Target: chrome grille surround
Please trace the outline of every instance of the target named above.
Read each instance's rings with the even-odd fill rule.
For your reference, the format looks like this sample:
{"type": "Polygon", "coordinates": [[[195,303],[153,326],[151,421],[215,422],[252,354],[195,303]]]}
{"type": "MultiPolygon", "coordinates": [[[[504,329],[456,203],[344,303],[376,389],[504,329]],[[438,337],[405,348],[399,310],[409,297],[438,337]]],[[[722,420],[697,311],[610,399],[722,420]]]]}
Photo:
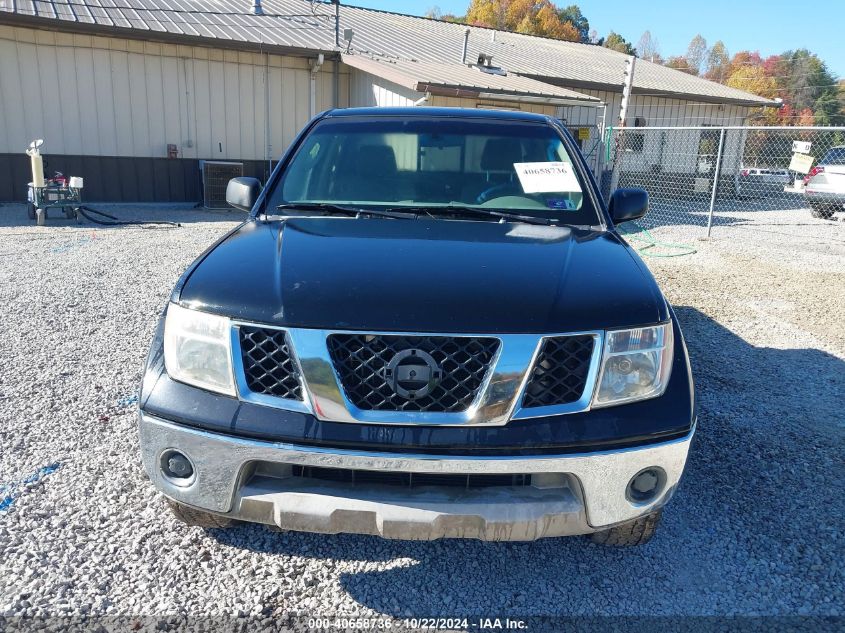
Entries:
{"type": "Polygon", "coordinates": [[[249,390],[255,393],[291,400],[303,400],[302,389],[298,369],[295,365],[285,331],[242,325],[239,329],[239,338],[245,383],[249,390]]]}
{"type": "Polygon", "coordinates": [[[589,410],[599,369],[604,335],[602,331],[543,334],[468,334],[464,333],[370,332],[282,327],[234,321],[231,338],[234,369],[239,399],[281,409],[309,413],[324,421],[391,425],[502,426],[512,419],[522,419],[579,412],[589,410]],[[418,338],[435,337],[497,339],[499,344],[484,378],[469,406],[462,411],[369,410],[358,407],[346,394],[329,348],[328,338],[333,335],[353,335],[396,336],[418,338]],[[546,339],[582,335],[593,337],[592,355],[583,393],[578,400],[564,404],[529,407],[523,406],[523,394],[546,339]],[[245,377],[239,330],[241,326],[285,332],[293,365],[297,368],[304,400],[287,399],[250,391],[245,377]]]}
{"type": "Polygon", "coordinates": [[[524,392],[522,406],[528,408],[568,404],[580,399],[585,389],[595,342],[590,334],[578,336],[550,337],[545,338],[532,368],[531,375],[524,392]]]}

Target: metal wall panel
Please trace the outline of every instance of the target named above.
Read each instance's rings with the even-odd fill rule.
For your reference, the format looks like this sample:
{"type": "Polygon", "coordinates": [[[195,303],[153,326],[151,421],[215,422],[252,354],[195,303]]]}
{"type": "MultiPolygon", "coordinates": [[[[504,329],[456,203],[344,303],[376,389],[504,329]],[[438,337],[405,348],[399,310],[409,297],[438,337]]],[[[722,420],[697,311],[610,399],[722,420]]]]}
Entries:
{"type": "MultiPolygon", "coordinates": [[[[201,198],[201,178],[198,159],[175,159],[140,157],[109,157],[78,155],[52,155],[47,158],[50,171],[61,171],[67,174],[85,174],[85,186],[82,199],[88,202],[199,202],[201,198]]],[[[15,201],[22,202],[26,200],[26,184],[31,178],[28,158],[22,153],[0,154],[0,201],[15,201]]],[[[244,162],[244,175],[265,179],[268,174],[265,162],[252,160],[244,162]]]]}
{"type": "Polygon", "coordinates": [[[350,103],[357,106],[400,107],[413,105],[414,101],[421,98],[423,94],[365,72],[352,68],[350,79],[350,103]]]}
{"type": "MultiPolygon", "coordinates": [[[[311,116],[310,66],[307,58],[151,43],[94,36],[73,35],[0,25],[0,124],[0,152],[22,152],[32,138],[45,138],[45,154],[108,156],[167,157],[167,144],[177,144],[181,158],[232,160],[261,160],[277,158],[311,116]]],[[[316,112],[333,107],[334,93],[333,62],[326,62],[316,76],[316,112]]],[[[341,65],[341,103],[346,103],[348,69],[341,65]]]]}

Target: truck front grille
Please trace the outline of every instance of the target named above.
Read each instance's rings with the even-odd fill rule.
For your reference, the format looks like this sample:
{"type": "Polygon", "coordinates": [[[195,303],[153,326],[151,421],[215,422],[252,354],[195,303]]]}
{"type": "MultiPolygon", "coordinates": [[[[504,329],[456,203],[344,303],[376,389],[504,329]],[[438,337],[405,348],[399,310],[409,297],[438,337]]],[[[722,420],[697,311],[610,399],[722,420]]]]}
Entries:
{"type": "Polygon", "coordinates": [[[486,377],[500,344],[497,338],[352,334],[332,334],[328,339],[329,352],[347,397],[358,409],[374,411],[463,412],[471,405],[486,377]],[[430,356],[436,365],[433,371],[439,372],[433,386],[428,392],[417,396],[402,395],[401,389],[397,390],[395,380],[391,380],[388,366],[398,354],[407,350],[418,350],[430,356]]]}
{"type": "Polygon", "coordinates": [[[413,488],[428,486],[436,486],[460,488],[522,487],[531,485],[531,474],[457,474],[421,473],[390,471],[374,471],[351,469],[329,468],[294,465],[292,474],[296,477],[326,481],[346,483],[353,485],[383,485],[413,488]]]}
{"type": "Polygon", "coordinates": [[[585,391],[595,341],[593,335],[576,335],[550,338],[545,339],[537,359],[531,371],[530,378],[525,390],[522,407],[527,408],[568,404],[578,401],[585,391]]]}
{"type": "Polygon", "coordinates": [[[248,389],[255,393],[288,399],[303,400],[302,390],[285,331],[279,330],[241,325],[239,329],[239,338],[244,369],[244,376],[248,389]]]}

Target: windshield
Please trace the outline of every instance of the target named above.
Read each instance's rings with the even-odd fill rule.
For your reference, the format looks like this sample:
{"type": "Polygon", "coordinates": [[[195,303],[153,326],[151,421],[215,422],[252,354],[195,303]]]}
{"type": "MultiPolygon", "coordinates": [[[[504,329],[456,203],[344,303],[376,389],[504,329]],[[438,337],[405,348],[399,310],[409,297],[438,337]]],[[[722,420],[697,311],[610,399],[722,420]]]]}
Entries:
{"type": "Polygon", "coordinates": [[[294,205],[298,203],[325,203],[363,208],[420,209],[436,214],[439,207],[474,207],[558,220],[567,224],[594,225],[601,223],[589,197],[584,195],[585,184],[572,164],[573,160],[556,130],[547,124],[498,120],[483,121],[468,119],[430,118],[367,117],[327,119],[319,123],[304,140],[270,196],[268,212],[280,205],[294,205]]]}

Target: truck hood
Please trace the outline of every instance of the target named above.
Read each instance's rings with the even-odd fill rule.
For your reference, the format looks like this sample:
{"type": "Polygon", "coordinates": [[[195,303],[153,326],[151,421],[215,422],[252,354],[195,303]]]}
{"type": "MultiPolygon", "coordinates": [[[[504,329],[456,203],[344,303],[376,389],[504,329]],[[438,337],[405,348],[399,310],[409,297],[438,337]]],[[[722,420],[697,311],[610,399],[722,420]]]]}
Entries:
{"type": "Polygon", "coordinates": [[[609,232],[520,224],[447,220],[410,220],[332,218],[294,218],[275,222],[247,222],[207,253],[186,278],[178,299],[182,304],[243,320],[293,327],[387,331],[460,333],[553,333],[621,327],[659,322],[668,318],[667,306],[656,284],[637,256],[617,235],[609,232]]]}

